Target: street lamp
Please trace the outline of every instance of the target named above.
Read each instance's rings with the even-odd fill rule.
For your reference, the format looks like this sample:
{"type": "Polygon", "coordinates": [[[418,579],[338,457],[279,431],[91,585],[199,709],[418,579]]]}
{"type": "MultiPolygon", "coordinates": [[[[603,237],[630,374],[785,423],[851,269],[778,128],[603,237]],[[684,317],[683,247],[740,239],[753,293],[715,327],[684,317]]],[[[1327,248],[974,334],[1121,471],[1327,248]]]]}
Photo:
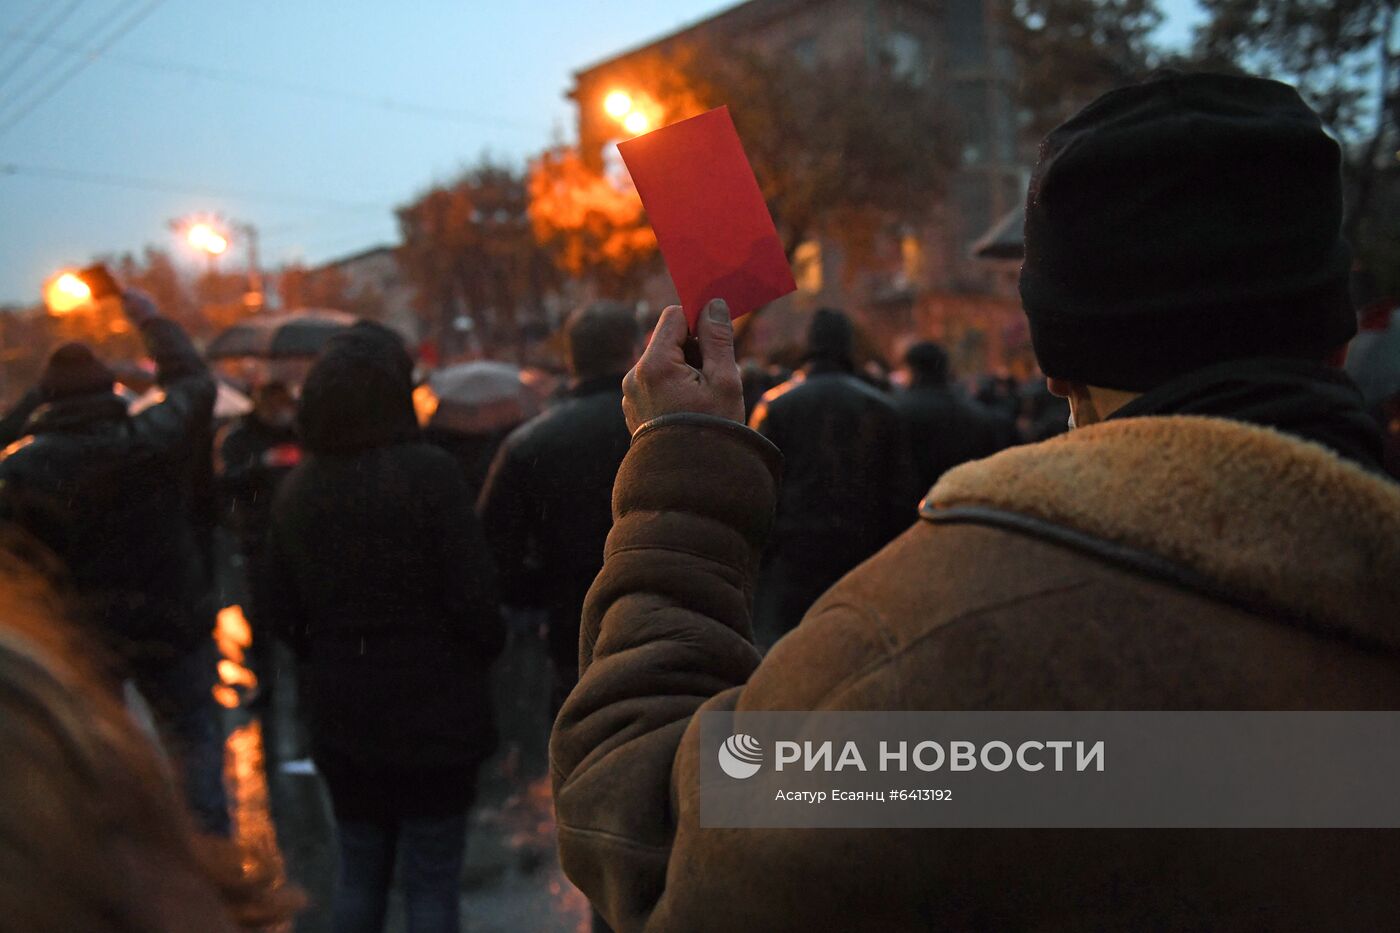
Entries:
{"type": "Polygon", "coordinates": [[[639,105],[639,101],[626,91],[615,89],[604,97],[602,106],[605,113],[622,127],[631,136],[641,135],[652,128],[652,119],[645,108],[639,105]]]}
{"type": "Polygon", "coordinates": [[[214,271],[216,258],[226,252],[231,244],[228,231],[235,232],[243,237],[247,245],[247,289],[243,297],[243,304],[251,311],[261,310],[265,303],[258,257],[258,232],[252,224],[220,220],[185,220],[171,221],[171,228],[182,234],[188,245],[208,256],[210,273],[214,271]]]}
{"type": "Polygon", "coordinates": [[[72,270],[64,270],[54,275],[46,284],[44,290],[44,302],[52,315],[63,316],[83,306],[92,299],[91,288],[72,270]]]}
{"type": "Polygon", "coordinates": [[[620,90],[614,90],[605,97],[604,104],[604,109],[607,114],[616,120],[621,120],[626,117],[628,113],[632,111],[632,101],[630,95],[620,90]]]}
{"type": "Polygon", "coordinates": [[[213,257],[223,254],[227,250],[228,244],[227,238],[208,224],[203,222],[192,224],[186,232],[186,239],[191,246],[213,257]]]}

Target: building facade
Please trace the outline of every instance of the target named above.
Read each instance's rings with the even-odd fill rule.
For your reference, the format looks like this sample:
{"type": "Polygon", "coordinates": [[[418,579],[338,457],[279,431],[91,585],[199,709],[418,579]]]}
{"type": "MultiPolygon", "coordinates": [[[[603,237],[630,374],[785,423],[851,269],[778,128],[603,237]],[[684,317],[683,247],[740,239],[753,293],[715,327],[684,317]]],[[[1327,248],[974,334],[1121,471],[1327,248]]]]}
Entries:
{"type": "Polygon", "coordinates": [[[920,297],[931,292],[990,295],[1008,299],[1007,278],[973,257],[973,244],[1024,199],[1026,154],[1019,151],[1013,63],[999,42],[995,5],[987,0],[749,0],[680,30],[576,72],[571,97],[578,107],[578,137],[583,158],[602,168],[610,147],[623,132],[606,108],[607,95],[635,78],[635,62],[650,56],[680,55],[689,46],[734,45],[755,51],[788,54],[819,72],[823,62],[858,61],[887,67],[913,82],[933,84],[945,101],[961,145],[960,160],[940,204],[930,205],[929,224],[863,261],[872,267],[847,268],[839,245],[824,240],[801,245],[793,259],[800,292],[791,303],[799,308],[836,303],[862,311],[869,323],[895,330],[917,319],[920,297]]]}

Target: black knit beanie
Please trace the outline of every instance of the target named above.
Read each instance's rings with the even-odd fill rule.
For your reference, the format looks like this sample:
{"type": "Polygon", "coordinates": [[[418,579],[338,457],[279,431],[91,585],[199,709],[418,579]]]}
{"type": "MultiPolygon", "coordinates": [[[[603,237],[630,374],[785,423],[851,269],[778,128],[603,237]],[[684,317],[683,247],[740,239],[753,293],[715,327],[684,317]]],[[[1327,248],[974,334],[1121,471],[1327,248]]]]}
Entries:
{"type": "Polygon", "coordinates": [[[1047,376],[1137,392],[1208,364],[1241,358],[1274,356],[1321,359],[1355,335],[1356,323],[1347,288],[1351,254],[1340,233],[1343,209],[1339,146],[1323,131],[1319,118],[1289,85],[1251,77],[1161,72],[1141,83],[1106,93],[1045,138],[1028,192],[1020,290],[1039,364],[1047,376]]]}
{"type": "Polygon", "coordinates": [[[39,381],[39,388],[48,399],[59,399],[112,391],[116,378],[113,372],[97,358],[90,347],[80,342],[69,342],[55,349],[48,359],[39,381]]]}

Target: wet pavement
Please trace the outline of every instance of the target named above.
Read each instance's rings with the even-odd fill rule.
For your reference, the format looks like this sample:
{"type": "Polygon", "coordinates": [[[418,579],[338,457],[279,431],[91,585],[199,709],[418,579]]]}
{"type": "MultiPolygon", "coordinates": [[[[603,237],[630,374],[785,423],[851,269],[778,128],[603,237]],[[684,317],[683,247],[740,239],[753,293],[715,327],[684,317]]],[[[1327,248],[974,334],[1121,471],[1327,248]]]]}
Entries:
{"type": "MultiPolygon", "coordinates": [[[[586,933],[591,929],[588,901],[564,876],[557,860],[547,769],[549,670],[544,644],[535,627],[516,621],[508,647],[493,671],[501,749],[481,770],[478,802],[471,815],[466,863],[460,888],[463,930],[495,933],[586,933]]],[[[295,933],[324,933],[330,929],[329,903],[334,889],[336,862],[331,811],[323,782],[306,764],[295,717],[290,677],[280,676],[270,713],[280,767],[264,768],[263,723],[240,708],[228,712],[229,732],[226,747],[226,778],[234,811],[235,832],[251,858],[279,869],[308,895],[311,904],[295,922],[295,933]]],[[[387,932],[398,933],[405,928],[397,894],[391,900],[387,932]]],[[[289,657],[280,651],[278,673],[290,672],[289,657]]]]}

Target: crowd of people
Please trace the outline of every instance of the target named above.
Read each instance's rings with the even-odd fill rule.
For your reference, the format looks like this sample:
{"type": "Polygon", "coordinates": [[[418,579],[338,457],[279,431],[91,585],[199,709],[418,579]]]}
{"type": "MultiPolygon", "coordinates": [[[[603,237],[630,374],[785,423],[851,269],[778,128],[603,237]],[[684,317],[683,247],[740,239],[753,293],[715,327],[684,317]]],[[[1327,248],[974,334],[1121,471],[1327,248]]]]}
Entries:
{"type": "MultiPolygon", "coordinates": [[[[501,608],[542,611],[554,681],[548,707],[555,715],[578,680],[579,621],[611,528],[613,482],[632,441],[623,410],[623,381],[647,342],[642,315],[617,302],[597,302],[571,314],[563,332],[569,383],[544,412],[502,437],[478,490],[460,461],[422,430],[414,406],[415,365],[399,335],[364,321],[331,338],[300,387],[273,380],[252,387],[250,412],[214,429],[215,377],[184,333],[138,291],[125,291],[121,307],[146,340],[162,398],[135,413],[111,369],[80,342],[53,351],[38,384],[5,416],[0,502],[8,526],[63,594],[82,646],[115,701],[129,681],[152,708],[199,830],[221,837],[230,833],[221,718],[212,694],[218,657],[212,638],[218,558],[208,539],[201,492],[212,489],[244,575],[244,610],[254,632],[250,664],[261,681],[250,708],[262,716],[267,757],[275,763],[280,744],[269,700],[279,692],[275,645],[285,643],[297,659],[297,702],[315,764],[332,801],[340,866],[333,921],[335,930],[382,930],[396,862],[412,930],[455,929],[467,824],[480,766],[497,748],[488,673],[507,636],[501,608]]],[[[756,625],[765,648],[785,634],[828,586],[915,522],[918,497],[943,471],[1021,441],[1013,416],[951,385],[946,352],[926,341],[908,349],[909,388],[874,385],[853,363],[853,324],[843,312],[821,308],[812,317],[805,363],[795,374],[756,370],[772,386],[754,396],[753,429],[783,446],[787,456],[786,497],[756,592],[756,625]]]]}
{"type": "Polygon", "coordinates": [[[546,410],[502,437],[483,481],[422,430],[414,405],[415,363],[395,332],[363,321],[331,338],[300,387],[273,381],[254,387],[252,411],[215,432],[216,379],[186,335],[138,291],[121,292],[121,306],[154,360],[161,399],[133,413],[111,369],[79,342],[54,350],[37,385],[0,421],[0,504],[7,580],[0,621],[1,835],[22,843],[0,855],[0,910],[33,920],[24,929],[253,929],[289,918],[302,903],[283,881],[242,870],[231,847],[216,676],[213,511],[229,526],[244,573],[263,703],[278,690],[272,648],[280,639],[296,657],[299,710],[333,809],[340,869],[332,910],[335,931],[382,931],[396,866],[410,931],[458,930],[460,877],[479,770],[498,745],[488,676],[514,609],[542,612],[553,671],[551,760],[563,866],[597,909],[596,929],[711,930],[1184,928],[1373,929],[1395,914],[1400,848],[1389,834],[1145,833],[713,830],[698,826],[695,713],[715,709],[1392,709],[1400,548],[1400,488],[1384,474],[1380,428],[1338,366],[1357,323],[1348,297],[1337,149],[1291,87],[1254,78],[1165,74],[1104,96],[1048,137],[1028,195],[1022,295],[1046,392],[989,379],[967,391],[938,343],[911,343],[895,389],[856,366],[852,319],[834,308],[812,313],[803,366],[789,374],[737,362],[728,308],[712,301],[692,336],[678,308],[645,325],[631,307],[601,301],[573,312],[563,330],[569,385],[546,410]],[[128,683],[148,702],[178,776],[173,779],[123,709],[128,683]],[[63,871],[83,877],[73,890],[47,892],[63,871]]]}

